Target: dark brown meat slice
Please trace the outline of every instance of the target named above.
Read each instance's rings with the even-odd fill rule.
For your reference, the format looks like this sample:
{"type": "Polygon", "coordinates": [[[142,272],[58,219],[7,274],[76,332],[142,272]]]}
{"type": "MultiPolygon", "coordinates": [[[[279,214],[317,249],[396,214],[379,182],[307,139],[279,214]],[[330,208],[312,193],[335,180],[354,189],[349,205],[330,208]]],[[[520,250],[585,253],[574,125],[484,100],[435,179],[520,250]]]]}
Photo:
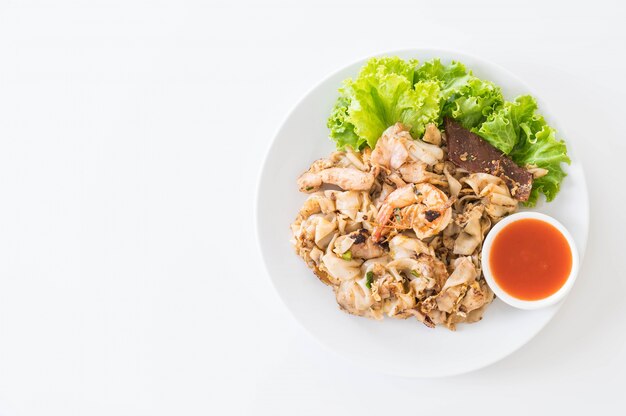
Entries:
{"type": "Polygon", "coordinates": [[[526,202],[530,194],[533,177],[531,173],[516,164],[502,152],[477,135],[464,128],[458,123],[449,118],[445,118],[445,130],[447,141],[448,158],[458,166],[473,173],[479,172],[488,173],[499,177],[504,180],[515,199],[526,202]]]}

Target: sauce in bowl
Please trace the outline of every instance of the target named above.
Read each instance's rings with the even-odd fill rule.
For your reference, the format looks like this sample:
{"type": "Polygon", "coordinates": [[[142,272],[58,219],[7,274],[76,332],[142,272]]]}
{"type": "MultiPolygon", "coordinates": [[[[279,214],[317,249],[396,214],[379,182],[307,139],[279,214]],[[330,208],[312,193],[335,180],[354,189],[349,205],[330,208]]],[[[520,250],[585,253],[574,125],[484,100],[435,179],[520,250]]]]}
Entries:
{"type": "Polygon", "coordinates": [[[489,257],[490,267],[494,279],[499,286],[510,295],[521,300],[536,300],[543,299],[557,292],[565,283],[570,275],[572,268],[572,252],[566,238],[556,227],[542,220],[529,218],[519,220],[509,224],[500,231],[493,240],[489,257]]]}
{"type": "Polygon", "coordinates": [[[482,257],[483,275],[488,285],[499,299],[512,306],[522,309],[536,309],[556,304],[565,297],[575,282],[579,267],[579,258],[575,243],[570,233],[559,221],[547,215],[536,212],[518,212],[501,219],[488,233],[483,244],[482,257]]]}

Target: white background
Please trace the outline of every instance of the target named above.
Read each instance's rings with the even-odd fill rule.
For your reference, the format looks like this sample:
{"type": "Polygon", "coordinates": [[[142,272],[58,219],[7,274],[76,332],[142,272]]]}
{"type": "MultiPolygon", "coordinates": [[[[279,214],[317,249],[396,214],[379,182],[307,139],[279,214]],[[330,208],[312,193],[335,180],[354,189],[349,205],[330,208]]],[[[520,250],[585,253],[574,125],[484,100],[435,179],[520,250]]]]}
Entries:
{"type": "Polygon", "coordinates": [[[626,34],[625,13],[616,2],[479,2],[324,1],[298,6],[278,1],[263,5],[175,1],[71,1],[41,2],[0,0],[0,415],[246,415],[419,414],[527,414],[539,412],[610,412],[626,406],[626,300],[624,193],[626,34]],[[436,47],[468,52],[502,65],[538,91],[568,131],[586,171],[591,201],[591,225],[587,252],[579,280],[557,317],[527,346],[494,366],[463,376],[434,380],[394,378],[355,368],[320,347],[294,321],[271,287],[256,245],[253,220],[254,190],[264,153],[283,118],[300,97],[327,74],[368,54],[407,47],[436,47]]]}

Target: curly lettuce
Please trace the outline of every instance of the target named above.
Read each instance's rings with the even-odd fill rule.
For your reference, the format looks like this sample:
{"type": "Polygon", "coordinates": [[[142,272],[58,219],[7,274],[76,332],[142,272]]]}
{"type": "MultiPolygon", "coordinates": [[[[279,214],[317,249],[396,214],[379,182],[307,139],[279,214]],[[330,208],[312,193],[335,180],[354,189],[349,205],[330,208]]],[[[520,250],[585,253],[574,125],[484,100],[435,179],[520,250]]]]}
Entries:
{"type": "Polygon", "coordinates": [[[418,137],[422,135],[426,124],[438,120],[440,113],[440,83],[433,81],[412,82],[417,61],[404,61],[398,58],[374,58],[363,68],[356,79],[346,81],[340,91],[340,96],[333,109],[328,124],[332,138],[340,149],[348,145],[356,149],[362,149],[366,143],[372,149],[384,130],[397,122],[401,122],[411,127],[411,133],[418,137]]]}
{"type": "Polygon", "coordinates": [[[536,167],[546,169],[549,173],[534,180],[531,194],[527,205],[534,205],[543,193],[550,202],[559,191],[560,183],[566,175],[561,166],[562,163],[570,163],[565,142],[556,139],[556,133],[537,112],[537,104],[531,96],[521,96],[510,102],[505,100],[499,87],[491,82],[478,78],[461,63],[454,61],[446,65],[437,58],[419,65],[417,60],[403,60],[397,57],[383,57],[370,59],[355,78],[345,81],[327,123],[331,138],[340,150],[348,146],[359,151],[366,146],[373,148],[384,130],[398,121],[410,126],[412,135],[417,138],[422,135],[427,124],[433,122],[441,126],[444,117],[451,117],[509,156],[521,167],[536,167]]]}
{"type": "Polygon", "coordinates": [[[443,65],[438,58],[425,63],[416,70],[415,77],[419,80],[431,80],[440,82],[442,89],[442,116],[452,117],[466,128],[470,129],[479,125],[493,112],[496,107],[503,104],[504,100],[500,89],[491,82],[479,79],[466,69],[463,64],[455,61],[448,65],[443,65]]]}
{"type": "Polygon", "coordinates": [[[528,136],[531,133],[529,124],[533,118],[537,106],[535,100],[529,96],[521,96],[516,98],[514,102],[507,102],[496,111],[491,114],[487,120],[475,132],[495,147],[499,149],[506,154],[510,154],[513,149],[522,135],[528,136]]]}
{"type": "Polygon", "coordinates": [[[536,112],[538,108],[537,104],[533,97],[526,95],[518,97],[512,102],[506,102],[483,123],[475,132],[495,147],[501,150],[520,166],[525,167],[538,167],[549,171],[546,175],[535,179],[527,205],[535,205],[540,194],[544,193],[547,201],[552,201],[555,197],[559,190],[561,182],[566,175],[562,168],[560,163],[570,163],[565,142],[556,139],[556,131],[546,123],[544,118],[536,112]]]}
{"type": "Polygon", "coordinates": [[[556,131],[546,123],[542,116],[534,114],[530,121],[525,122],[522,135],[509,156],[519,165],[523,167],[537,167],[545,169],[549,172],[544,176],[534,179],[531,193],[527,205],[532,206],[536,204],[540,194],[544,194],[548,202],[552,201],[559,191],[561,182],[566,175],[561,166],[562,162],[570,165],[571,161],[567,154],[567,148],[564,141],[556,139],[556,131]]]}
{"type": "Polygon", "coordinates": [[[336,143],[337,147],[341,149],[348,145],[354,149],[361,149],[366,142],[367,141],[356,134],[354,125],[349,121],[348,110],[351,100],[349,96],[345,95],[343,89],[340,91],[341,95],[337,100],[335,105],[328,120],[327,125],[331,132],[331,137],[336,143]]]}

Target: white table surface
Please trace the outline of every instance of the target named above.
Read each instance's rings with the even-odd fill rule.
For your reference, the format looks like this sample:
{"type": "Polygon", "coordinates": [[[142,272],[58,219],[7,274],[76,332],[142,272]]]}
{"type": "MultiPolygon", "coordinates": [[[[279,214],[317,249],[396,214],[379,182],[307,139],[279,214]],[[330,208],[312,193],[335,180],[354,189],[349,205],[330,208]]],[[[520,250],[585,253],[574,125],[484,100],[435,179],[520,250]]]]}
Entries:
{"type": "Polygon", "coordinates": [[[626,67],[624,10],[615,2],[595,1],[582,5],[535,2],[468,2],[324,1],[302,6],[276,1],[266,5],[176,1],[58,1],[54,5],[35,1],[0,1],[0,415],[276,415],[459,414],[614,413],[626,405],[626,302],[624,185],[626,67]],[[580,278],[557,317],[528,345],[496,365],[462,376],[435,380],[393,378],[353,367],[319,346],[293,319],[277,297],[262,266],[253,230],[254,190],[263,155],[282,119],[299,98],[328,73],[370,53],[407,47],[437,47],[465,51],[496,62],[518,75],[540,94],[567,129],[585,166],[591,199],[591,229],[580,278]]]}

